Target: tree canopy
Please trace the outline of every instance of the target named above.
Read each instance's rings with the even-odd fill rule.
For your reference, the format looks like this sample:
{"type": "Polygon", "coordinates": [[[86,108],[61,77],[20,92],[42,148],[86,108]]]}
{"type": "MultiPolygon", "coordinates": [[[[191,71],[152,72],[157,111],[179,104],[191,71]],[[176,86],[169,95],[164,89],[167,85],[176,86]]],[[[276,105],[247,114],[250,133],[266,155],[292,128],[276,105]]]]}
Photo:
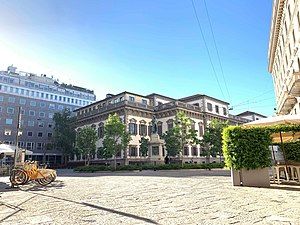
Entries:
{"type": "MultiPolygon", "coordinates": [[[[71,112],[68,110],[64,110],[64,111],[55,113],[53,118],[54,124],[54,143],[57,149],[61,150],[64,157],[69,156],[74,153],[74,149],[75,141],[76,134],[74,124],[74,117],[71,116],[71,112]]],[[[66,158],[65,161],[66,163],[66,158]]]]}
{"type": "Polygon", "coordinates": [[[104,151],[106,156],[113,156],[115,161],[115,170],[116,168],[116,155],[122,151],[120,150],[125,150],[127,147],[131,139],[131,137],[129,133],[126,129],[126,125],[121,121],[119,116],[116,114],[112,114],[114,115],[109,115],[109,116],[104,126],[104,130],[103,149],[104,151]]]}
{"type": "Polygon", "coordinates": [[[78,152],[86,156],[87,161],[86,161],[88,166],[89,165],[91,157],[91,155],[95,154],[96,150],[96,143],[97,139],[98,139],[96,130],[94,128],[90,127],[84,127],[80,129],[79,129],[77,133],[76,140],[76,148],[78,152]]]}

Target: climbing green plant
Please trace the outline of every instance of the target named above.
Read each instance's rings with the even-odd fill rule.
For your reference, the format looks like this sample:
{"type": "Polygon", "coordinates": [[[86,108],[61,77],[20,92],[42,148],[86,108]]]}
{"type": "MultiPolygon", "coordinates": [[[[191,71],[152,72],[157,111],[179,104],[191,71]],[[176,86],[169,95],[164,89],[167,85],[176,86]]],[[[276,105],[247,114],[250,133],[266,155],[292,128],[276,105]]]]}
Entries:
{"type": "Polygon", "coordinates": [[[238,170],[243,168],[248,169],[252,169],[263,168],[271,166],[271,153],[269,147],[272,144],[271,135],[272,134],[271,129],[262,128],[260,127],[244,128],[236,126],[231,126],[223,129],[223,152],[225,159],[225,163],[227,167],[232,168],[238,170]]]}

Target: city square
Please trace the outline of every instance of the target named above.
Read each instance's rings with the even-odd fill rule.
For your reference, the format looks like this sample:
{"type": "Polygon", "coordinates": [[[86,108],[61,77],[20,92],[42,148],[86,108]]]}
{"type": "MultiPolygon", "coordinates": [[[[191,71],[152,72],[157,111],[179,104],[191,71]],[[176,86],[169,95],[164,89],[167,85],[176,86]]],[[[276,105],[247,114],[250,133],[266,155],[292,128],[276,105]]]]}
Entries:
{"type": "Polygon", "coordinates": [[[231,183],[230,171],[226,170],[143,171],[125,172],[107,172],[83,174],[74,173],[70,170],[60,170],[57,180],[48,186],[42,187],[35,184],[30,184],[14,189],[9,188],[8,177],[0,177],[0,223],[4,225],[13,224],[136,224],[279,224],[300,224],[300,209],[299,186],[291,186],[272,184],[270,188],[233,187],[231,183]]]}

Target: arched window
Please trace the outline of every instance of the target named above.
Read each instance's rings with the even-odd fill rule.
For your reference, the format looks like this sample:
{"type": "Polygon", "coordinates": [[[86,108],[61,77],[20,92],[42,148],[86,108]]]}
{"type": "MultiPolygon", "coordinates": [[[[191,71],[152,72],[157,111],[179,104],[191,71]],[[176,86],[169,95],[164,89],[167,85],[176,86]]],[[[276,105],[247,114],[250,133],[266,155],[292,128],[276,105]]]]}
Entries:
{"type": "Polygon", "coordinates": [[[137,127],[136,120],[133,118],[129,120],[129,124],[128,125],[129,129],[129,133],[132,135],[137,135],[137,127]]]}
{"type": "Polygon", "coordinates": [[[139,126],[139,135],[143,136],[147,136],[147,128],[146,121],[145,120],[141,120],[139,126]]]}
{"type": "Polygon", "coordinates": [[[102,122],[100,122],[98,126],[98,133],[97,131],[99,139],[104,137],[104,123],[102,122]]]}
{"type": "Polygon", "coordinates": [[[168,121],[167,119],[167,124],[168,130],[171,130],[174,126],[174,120],[173,119],[169,119],[168,121]]]}

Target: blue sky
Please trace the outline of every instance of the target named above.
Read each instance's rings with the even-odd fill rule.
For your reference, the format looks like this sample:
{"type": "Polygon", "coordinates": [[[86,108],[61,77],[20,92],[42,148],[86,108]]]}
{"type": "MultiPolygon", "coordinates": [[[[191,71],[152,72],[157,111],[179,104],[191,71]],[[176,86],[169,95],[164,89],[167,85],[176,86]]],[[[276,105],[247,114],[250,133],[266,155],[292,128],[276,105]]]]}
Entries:
{"type": "Polygon", "coordinates": [[[216,53],[203,0],[194,0],[200,21],[222,91],[218,86],[193,10],[191,0],[132,0],[88,1],[55,0],[49,1],[1,0],[0,39],[0,69],[5,70],[8,65],[13,64],[20,70],[51,75],[63,82],[76,84],[95,90],[98,99],[103,98],[107,92],[115,94],[125,90],[142,94],[158,93],[176,98],[202,93],[230,102],[234,113],[250,110],[269,115],[273,115],[275,104],[272,76],[267,71],[267,56],[272,4],[272,0],[206,0],[229,94],[228,96],[216,53]]]}

